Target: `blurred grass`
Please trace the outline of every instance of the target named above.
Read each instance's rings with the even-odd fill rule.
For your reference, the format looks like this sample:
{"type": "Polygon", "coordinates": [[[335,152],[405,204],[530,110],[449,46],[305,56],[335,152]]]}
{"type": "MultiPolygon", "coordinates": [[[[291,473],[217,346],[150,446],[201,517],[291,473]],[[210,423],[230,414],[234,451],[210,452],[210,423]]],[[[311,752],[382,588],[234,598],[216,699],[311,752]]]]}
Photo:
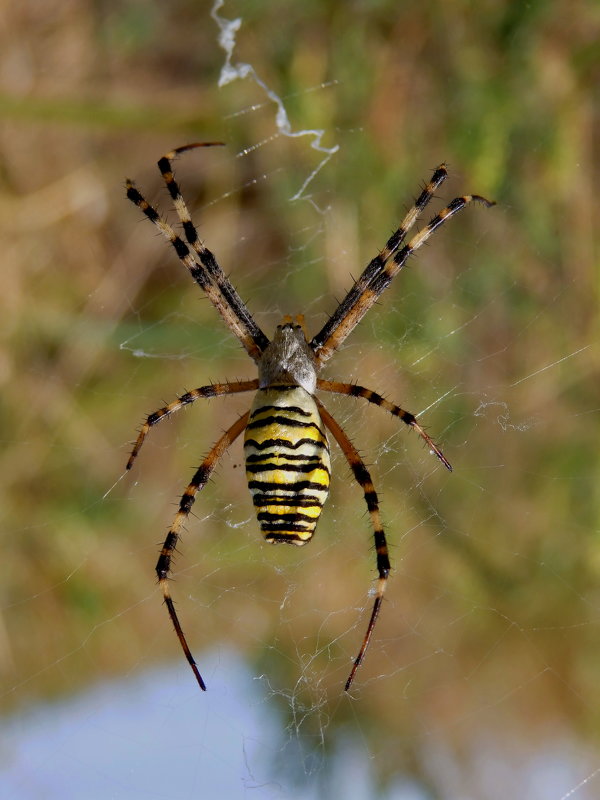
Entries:
{"type": "MultiPolygon", "coordinates": [[[[244,402],[207,403],[155,433],[133,475],[103,497],[122,472],[129,440],[144,415],[183,390],[215,379],[250,376],[252,369],[165,247],[122,197],[127,173],[167,208],[154,162],[166,150],[189,139],[224,139],[226,151],[187,157],[177,168],[206,240],[268,331],[282,313],[304,311],[312,331],[387,236],[433,166],[447,159],[452,173],[443,197],[474,190],[498,201],[494,210],[470,209],[435,238],[356,333],[327,373],[381,390],[415,412],[434,404],[424,419],[457,469],[444,476],[415,440],[375,411],[351,414],[349,405],[332,403],[375,468],[396,567],[377,638],[358,683],[365,688],[361,713],[377,727],[380,747],[413,749],[414,722],[461,737],[464,718],[484,727],[498,713],[527,729],[552,718],[596,739],[598,632],[598,221],[599,6],[585,2],[475,3],[342,3],[225,5],[223,16],[244,18],[235,59],[248,62],[284,99],[294,128],[325,129],[324,145],[341,147],[309,187],[313,204],[288,202],[321,159],[305,139],[274,138],[274,108],[249,80],[216,89],[223,55],[204,5],[179,0],[173,3],[57,4],[42,18],[31,1],[5,6],[0,65],[0,223],[3,232],[2,351],[0,358],[5,576],[2,587],[4,623],[0,646],[6,705],[73,689],[82,683],[180,654],[152,586],[156,550],[189,470],[244,402]]],[[[252,520],[237,450],[224,463],[190,525],[176,587],[184,626],[195,645],[234,640],[275,684],[292,684],[301,670],[299,651],[318,656],[307,670],[306,702],[311,703],[311,681],[336,698],[365,622],[353,627],[373,571],[361,501],[338,458],[339,480],[311,553],[265,551],[252,520]],[[288,591],[296,603],[282,625],[281,599],[288,591]],[[319,598],[316,609],[305,608],[302,597],[319,598]]]]}

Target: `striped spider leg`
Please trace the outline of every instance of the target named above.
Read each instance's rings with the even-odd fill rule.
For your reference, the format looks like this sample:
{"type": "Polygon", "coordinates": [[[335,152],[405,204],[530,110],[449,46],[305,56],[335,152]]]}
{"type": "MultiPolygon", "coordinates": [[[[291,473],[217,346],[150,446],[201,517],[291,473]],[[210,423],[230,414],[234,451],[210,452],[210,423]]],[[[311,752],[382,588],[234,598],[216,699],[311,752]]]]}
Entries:
{"type": "Polygon", "coordinates": [[[407,425],[415,430],[422,438],[431,450],[450,472],[453,468],[440,449],[422,427],[413,414],[390,402],[378,393],[357,384],[317,379],[317,389],[328,392],[342,394],[362,398],[386,410],[399,418],[407,425]]]}
{"type": "Polygon", "coordinates": [[[178,510],[163,545],[156,567],[157,576],[162,590],[165,603],[183,650],[201,689],[205,691],[206,687],[189,647],[176,613],[173,601],[170,594],[169,583],[172,559],[177,546],[182,526],[187,519],[194,503],[197,492],[203,489],[222,455],[244,430],[247,424],[249,413],[248,411],[227,430],[215,444],[198,468],[181,498],[178,510]]]}
{"type": "Polygon", "coordinates": [[[391,567],[385,533],[381,521],[377,495],[369,472],[360,455],[341,427],[334,418],[319,401],[317,401],[321,416],[327,428],[333,435],[347,460],[356,480],[363,490],[365,500],[372,524],[378,572],[379,576],[375,599],[367,631],[359,652],[354,661],[352,669],[345,685],[345,692],[349,691],[357,670],[363,660],[369,644],[380,610],[391,567]]]}
{"type": "Polygon", "coordinates": [[[172,171],[172,162],[179,154],[198,147],[219,146],[220,142],[186,144],[164,155],[158,162],[158,166],[172,199],[183,229],[187,244],[177,235],[173,229],[145,199],[131,180],[126,179],[127,198],[139,207],[149,220],[154,224],[171,244],[180,260],[189,271],[192,277],[217,309],[227,326],[239,340],[253,360],[257,361],[268,344],[269,340],[253,319],[237,292],[219,266],[212,252],[206,248],[199,237],[172,171]],[[195,255],[190,251],[188,244],[192,247],[195,255]]]}
{"type": "Polygon", "coordinates": [[[201,398],[209,398],[224,395],[254,390],[258,389],[258,379],[253,380],[221,383],[214,383],[186,392],[174,401],[150,414],[142,425],[126,466],[126,471],[131,469],[138,455],[147,435],[152,427],[175,412],[201,398]]]}
{"type": "Polygon", "coordinates": [[[479,202],[490,208],[493,203],[478,195],[465,195],[456,198],[438,214],[403,247],[400,246],[420,214],[432,199],[436,190],[448,176],[446,164],[441,164],[434,172],[432,178],[426,185],[398,228],[389,239],[384,248],[368,265],[323,327],[313,338],[310,343],[319,364],[323,365],[339,347],[344,340],[362,319],[414,252],[423,245],[438,228],[467,205],[473,202],[479,202]]]}
{"type": "MultiPolygon", "coordinates": [[[[218,142],[189,144],[169,152],[158,161],[158,166],[172,199],[184,232],[186,243],[148,202],[130,179],[126,180],[127,198],[138,207],[172,245],[179,259],[216,308],[227,326],[254,360],[258,362],[270,341],[253,319],[237,292],[219,266],[212,252],[204,246],[199,237],[172,171],[171,162],[181,153],[198,147],[219,146],[218,142]]],[[[156,571],[168,612],[187,659],[201,688],[205,691],[205,686],[192,656],[171,598],[168,583],[172,558],[180,533],[180,529],[192,506],[196,492],[204,486],[221,455],[245,427],[237,422],[215,445],[197,472],[182,498],[179,510],[165,540],[156,567],[156,571]]],[[[149,415],[141,428],[126,466],[130,470],[151,427],[197,399],[254,390],[258,388],[257,378],[252,380],[214,384],[201,387],[186,393],[173,402],[149,415]]],[[[247,413],[242,419],[247,420],[247,413]]]]}
{"type": "Polygon", "coordinates": [[[363,492],[373,531],[379,579],[367,631],[344,688],[348,691],[368,648],[381,607],[391,566],[376,493],[369,471],[346,433],[315,396],[317,390],[359,397],[381,407],[415,429],[443,464],[451,470],[448,460],[411,413],[363,386],[317,378],[317,373],[379,297],[409,258],[442,224],[472,201],[493,205],[476,194],[456,198],[403,246],[403,240],[448,174],[444,165],[438,167],[395,233],[389,239],[384,249],[371,261],[322,329],[308,342],[301,317],[286,317],[268,340],[198,234],[173,173],[172,162],[177,155],[194,148],[221,144],[214,142],[180,146],[157,161],[184,232],[182,239],[128,179],[127,196],[163,234],[200,288],[206,293],[226,324],[258,367],[258,377],[250,380],[212,384],[189,391],[148,416],[141,428],[126,467],[130,470],[152,426],[198,399],[255,390],[255,397],[250,409],[218,439],[195,473],[183,495],[155,567],[165,603],[182,648],[202,691],[206,688],[181,627],[169,589],[172,560],[183,527],[199,491],[203,489],[223,453],[243,432],[247,480],[261,529],[267,542],[305,545],[312,537],[329,493],[331,466],[326,429],[334,436],[363,492]]]}
{"type": "MultiPolygon", "coordinates": [[[[454,215],[474,201],[489,207],[495,204],[479,195],[464,195],[456,198],[436,215],[401,248],[402,243],[422,212],[432,199],[437,189],[447,177],[447,165],[441,164],[435,171],[397,229],[388,240],[383,250],[372,259],[320,331],[310,341],[319,369],[333,354],[390,284],[412,254],[425,243],[434,232],[454,215]]],[[[379,519],[376,494],[365,466],[358,453],[334,420],[327,413],[326,424],[338,442],[365,494],[365,498],[373,523],[379,580],[372,612],[360,650],[345,686],[347,692],[350,688],[357,670],[364,658],[378,617],[390,569],[385,535],[379,519]],[[337,433],[331,423],[338,428],[337,433]]],[[[415,415],[388,401],[376,392],[356,384],[317,379],[317,389],[362,398],[388,411],[418,432],[430,449],[448,470],[452,472],[452,467],[440,449],[417,421],[415,415]]],[[[322,416],[326,410],[320,405],[322,416]]]]}

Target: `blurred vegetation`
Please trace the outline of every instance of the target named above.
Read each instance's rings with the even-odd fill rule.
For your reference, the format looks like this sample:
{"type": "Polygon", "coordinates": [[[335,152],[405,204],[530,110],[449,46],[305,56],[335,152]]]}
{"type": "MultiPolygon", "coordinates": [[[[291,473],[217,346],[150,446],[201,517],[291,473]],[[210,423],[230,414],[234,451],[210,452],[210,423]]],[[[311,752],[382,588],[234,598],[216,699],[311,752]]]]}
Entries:
{"type": "MultiPolygon", "coordinates": [[[[600,5],[569,0],[527,2],[225,3],[223,17],[243,16],[234,60],[250,63],[264,82],[284,99],[293,129],[324,129],[323,146],[340,148],[315,177],[301,202],[289,202],[323,158],[309,139],[276,136],[274,106],[250,79],[217,88],[223,56],[207,5],[194,2],[50,2],[41,16],[34,1],[5,4],[0,63],[0,194],[3,247],[1,384],[4,625],[0,640],[5,705],[20,704],[180,654],[152,581],[157,548],[191,467],[247,401],[243,398],[205,403],[154,431],[132,475],[118,483],[137,422],[181,391],[217,379],[252,376],[250,364],[165,246],[123,197],[124,175],[132,176],[166,210],[166,195],[153,164],[164,151],[187,141],[222,139],[227,149],[187,155],[177,170],[205,238],[268,333],[282,313],[304,312],[312,332],[387,236],[435,165],[445,159],[452,170],[443,198],[473,190],[498,201],[495,209],[470,209],[443,229],[402,275],[327,370],[327,375],[358,380],[419,413],[456,468],[447,476],[410,435],[378,411],[339,401],[330,404],[366,455],[381,491],[396,570],[372,649],[357,681],[361,717],[383,778],[402,769],[423,776],[418,754],[423,736],[450,736],[466,761],[477,730],[504,727],[532,740],[548,724],[597,741],[599,630],[598,293],[600,5]]],[[[176,588],[182,622],[201,662],[201,647],[234,641],[281,696],[282,711],[331,702],[339,726],[358,711],[338,696],[362,634],[373,567],[362,503],[339,456],[331,501],[311,549],[270,549],[261,544],[235,449],[199,502],[183,543],[176,588]]],[[[299,733],[319,734],[326,711],[304,717],[299,733]]]]}

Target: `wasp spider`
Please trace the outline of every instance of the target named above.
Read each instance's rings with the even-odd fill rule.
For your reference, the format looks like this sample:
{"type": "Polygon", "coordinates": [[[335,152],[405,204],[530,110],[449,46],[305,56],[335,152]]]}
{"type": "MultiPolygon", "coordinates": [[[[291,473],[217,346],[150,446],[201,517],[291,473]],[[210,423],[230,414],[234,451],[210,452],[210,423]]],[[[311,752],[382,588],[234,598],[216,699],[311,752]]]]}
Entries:
{"type": "Polygon", "coordinates": [[[381,252],[373,258],[324,326],[310,341],[306,338],[301,317],[287,317],[277,326],[271,341],[261,330],[211,252],[200,239],[173,173],[172,162],[182,152],[220,142],[188,144],[169,152],[157,162],[184,231],[182,239],[128,179],[127,196],[163,234],[200,288],[206,293],[226,324],[257,365],[258,377],[250,380],[212,384],[189,391],[148,416],[141,428],[126,467],[131,468],[151,427],[175,412],[201,398],[251,391],[256,392],[251,408],[222,435],[199,466],[182,497],[158,559],[156,570],[168,612],[188,661],[202,690],[206,688],[179,621],[169,589],[171,564],[182,529],[199,491],[203,489],[223,453],[243,432],[248,484],[266,542],[305,545],[312,537],[330,488],[330,455],[326,429],[337,442],[363,492],[373,531],[378,577],[373,608],[363,641],[344,688],[348,691],[367,650],[379,614],[390,570],[390,561],[376,493],[371,476],[353,443],[315,395],[316,390],[358,397],[385,409],[417,432],[446,468],[451,469],[450,463],[412,414],[363,386],[319,378],[317,374],[400,271],[411,254],[427,241],[434,231],[472,201],[493,205],[479,195],[466,195],[456,198],[405,244],[405,237],[448,174],[445,164],[439,166],[381,252]]]}

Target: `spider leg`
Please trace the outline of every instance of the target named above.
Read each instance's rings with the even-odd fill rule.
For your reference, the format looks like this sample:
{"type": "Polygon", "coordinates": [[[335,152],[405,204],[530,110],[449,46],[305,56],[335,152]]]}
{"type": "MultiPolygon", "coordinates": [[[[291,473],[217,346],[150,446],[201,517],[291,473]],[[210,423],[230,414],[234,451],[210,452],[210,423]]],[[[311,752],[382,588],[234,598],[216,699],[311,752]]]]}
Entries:
{"type": "Polygon", "coordinates": [[[195,143],[177,147],[158,160],[158,167],[173,201],[177,214],[182,224],[186,240],[193,248],[198,255],[200,261],[228,304],[231,312],[238,322],[247,332],[254,343],[262,352],[268,343],[268,339],[255,322],[243,301],[222,270],[211,251],[205,246],[199,236],[172,170],[172,161],[182,153],[200,147],[224,144],[219,142],[195,143]]]}
{"type": "Polygon", "coordinates": [[[179,258],[196,282],[205,293],[221,315],[225,323],[239,340],[251,357],[257,361],[269,342],[268,338],[256,323],[239,295],[219,266],[212,252],[205,247],[199,238],[172,172],[171,161],[180,153],[193,148],[221,144],[216,142],[187,145],[173,150],[159,160],[158,165],[175,205],[176,210],[183,225],[185,237],[198,256],[199,262],[188,246],[166,221],[161,218],[158,212],[142,195],[131,180],[126,180],[127,198],[137,206],[171,244],[179,258]]]}
{"type": "Polygon", "coordinates": [[[340,426],[319,400],[315,398],[324,424],[330,431],[340,447],[350,466],[356,480],[362,488],[372,524],[377,563],[378,579],[375,600],[365,636],[348,678],[345,685],[345,691],[349,691],[352,684],[357,670],[364,660],[381,607],[385,590],[391,567],[386,539],[380,516],[377,494],[373,485],[370,474],[359,453],[340,426]]]}
{"type": "Polygon", "coordinates": [[[179,539],[181,529],[188,517],[195,500],[196,493],[203,489],[222,455],[243,431],[248,423],[249,411],[242,415],[221,437],[214,445],[197,470],[181,498],[178,510],[164,542],[156,567],[156,571],[170,618],[174,627],[187,660],[193,671],[201,689],[205,691],[206,687],[188,645],[176,612],[174,603],[169,590],[169,583],[172,559],[179,539]]]}
{"type": "Polygon", "coordinates": [[[424,209],[428,205],[437,189],[447,177],[447,167],[442,163],[434,172],[431,179],[426,185],[417,199],[407,213],[398,228],[388,240],[383,250],[372,259],[322,329],[311,341],[311,345],[319,354],[319,359],[323,361],[321,354],[323,346],[341,324],[346,316],[359,300],[368,287],[374,276],[380,273],[384,268],[391,255],[395,252],[424,209]]]}
{"type": "Polygon", "coordinates": [[[406,424],[414,429],[422,438],[430,449],[448,470],[452,471],[452,466],[435,443],[418,422],[416,417],[411,413],[394,404],[387,400],[378,393],[356,384],[317,379],[317,389],[324,391],[362,398],[388,411],[393,415],[398,417],[406,424]]]}
{"type": "Polygon", "coordinates": [[[324,326],[313,338],[310,344],[314,351],[318,362],[322,365],[332,355],[378,299],[404,265],[411,254],[425,243],[438,228],[467,205],[473,202],[479,202],[489,207],[495,204],[478,195],[465,195],[456,198],[440,212],[404,246],[399,248],[407,230],[411,227],[421,210],[427,205],[435,190],[445,178],[447,174],[445,166],[440,165],[407,216],[408,222],[405,231],[403,226],[393,235],[382,252],[370,263],[324,326]]]}
{"type": "Polygon", "coordinates": [[[221,383],[215,383],[197,388],[182,395],[174,401],[149,415],[140,430],[125,469],[130,470],[137,457],[150,428],[165,418],[200,398],[206,398],[254,390],[258,389],[258,379],[253,380],[221,383]]]}

